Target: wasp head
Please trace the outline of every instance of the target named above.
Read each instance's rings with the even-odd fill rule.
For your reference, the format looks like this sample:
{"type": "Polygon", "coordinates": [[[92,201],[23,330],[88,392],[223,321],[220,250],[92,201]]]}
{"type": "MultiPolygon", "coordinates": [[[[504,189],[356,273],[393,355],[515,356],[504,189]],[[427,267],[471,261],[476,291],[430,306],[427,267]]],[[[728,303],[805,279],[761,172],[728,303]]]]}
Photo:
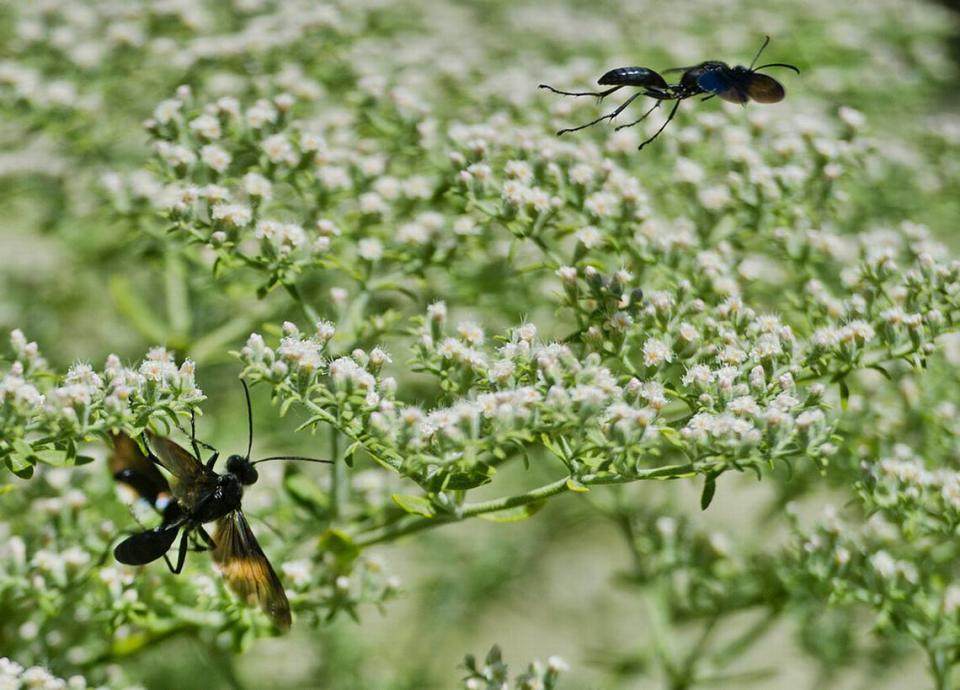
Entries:
{"type": "Polygon", "coordinates": [[[238,455],[232,455],[228,458],[226,467],[228,472],[235,475],[243,485],[252,485],[257,481],[259,476],[257,471],[248,458],[238,455]]]}

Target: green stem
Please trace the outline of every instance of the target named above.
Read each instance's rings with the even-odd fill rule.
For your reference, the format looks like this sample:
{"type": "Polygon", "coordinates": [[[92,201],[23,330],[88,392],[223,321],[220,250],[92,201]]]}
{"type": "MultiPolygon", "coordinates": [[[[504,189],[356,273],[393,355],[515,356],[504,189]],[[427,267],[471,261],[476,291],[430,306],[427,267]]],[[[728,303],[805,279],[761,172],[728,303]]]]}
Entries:
{"type": "Polygon", "coordinates": [[[190,355],[198,365],[223,355],[224,346],[241,337],[246,336],[269,314],[275,309],[265,301],[243,306],[240,313],[234,317],[195,341],[190,350],[190,355]]]}
{"type": "Polygon", "coordinates": [[[169,342],[170,329],[158,314],[158,310],[152,308],[137,295],[129,280],[119,276],[113,276],[110,281],[110,291],[119,312],[136,331],[146,340],[155,343],[169,342]]]}
{"type": "Polygon", "coordinates": [[[930,667],[935,683],[935,690],[953,690],[952,677],[952,667],[948,660],[944,649],[931,649],[927,650],[930,667]]]}
{"type": "Polygon", "coordinates": [[[342,506],[346,498],[346,491],[344,465],[344,461],[339,455],[339,431],[335,428],[331,428],[330,445],[330,458],[333,462],[330,490],[330,515],[332,523],[337,524],[342,513],[342,506]]]}
{"type": "Polygon", "coordinates": [[[173,252],[168,252],[165,256],[165,265],[164,280],[166,299],[166,307],[168,319],[174,338],[179,342],[184,343],[188,342],[191,328],[191,315],[186,275],[181,257],[173,252]]]}
{"type": "Polygon", "coordinates": [[[321,320],[318,313],[303,297],[298,287],[293,283],[284,283],[284,287],[288,293],[299,306],[310,323],[315,324],[321,320]]]}
{"type": "MultiPolygon", "coordinates": [[[[571,490],[570,477],[563,478],[521,494],[474,503],[465,503],[456,514],[440,515],[433,517],[410,517],[389,525],[356,535],[353,542],[362,547],[393,540],[399,537],[443,525],[486,514],[493,513],[534,503],[571,490]]],[[[603,474],[591,475],[576,478],[578,483],[585,486],[624,483],[635,481],[652,479],[667,480],[690,476],[696,473],[696,466],[691,463],[680,465],[672,465],[644,470],[628,476],[603,474]]]]}
{"type": "Polygon", "coordinates": [[[343,315],[336,327],[337,334],[346,337],[354,338],[350,347],[347,352],[353,349],[356,342],[353,332],[364,319],[365,311],[370,299],[370,293],[365,289],[357,295],[343,315]]]}

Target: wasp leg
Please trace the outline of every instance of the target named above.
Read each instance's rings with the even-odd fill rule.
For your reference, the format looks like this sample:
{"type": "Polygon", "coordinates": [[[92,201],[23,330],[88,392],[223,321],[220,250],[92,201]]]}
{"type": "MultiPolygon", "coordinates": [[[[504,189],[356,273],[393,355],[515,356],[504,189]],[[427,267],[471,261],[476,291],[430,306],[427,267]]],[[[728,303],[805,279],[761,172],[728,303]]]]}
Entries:
{"type": "Polygon", "coordinates": [[[643,92],[637,92],[631,96],[622,104],[613,111],[581,126],[559,130],[556,135],[560,136],[566,133],[575,132],[586,128],[608,119],[613,119],[618,115],[639,96],[644,95],[643,92]]]}
{"type": "Polygon", "coordinates": [[[627,85],[618,85],[604,91],[598,92],[572,92],[562,91],[545,84],[540,84],[537,88],[546,89],[557,94],[577,97],[584,96],[590,96],[597,97],[600,101],[611,94],[627,85]]]}
{"type": "Polygon", "coordinates": [[[638,146],[638,150],[642,150],[646,145],[650,143],[658,137],[674,117],[678,109],[681,100],[677,100],[670,112],[666,120],[656,132],[656,133],[643,142],[638,146]]]}
{"type": "Polygon", "coordinates": [[[206,544],[206,546],[203,550],[212,550],[216,548],[216,545],[214,541],[204,528],[202,525],[197,527],[197,531],[200,535],[202,539],[206,544]]]}
{"type": "Polygon", "coordinates": [[[640,123],[646,119],[649,115],[661,105],[662,101],[658,100],[655,104],[638,119],[632,122],[626,124],[620,125],[615,128],[615,131],[619,131],[626,128],[632,127],[640,123]]]}
{"type": "Polygon", "coordinates": [[[168,567],[173,574],[181,574],[185,562],[189,544],[188,536],[189,530],[184,530],[181,536],[177,561],[177,565],[174,567],[166,554],[163,557],[168,567]]]}
{"type": "Polygon", "coordinates": [[[191,431],[190,435],[192,448],[198,460],[202,460],[202,456],[200,452],[200,447],[213,451],[213,455],[206,463],[207,469],[212,469],[219,455],[218,450],[212,446],[198,439],[197,440],[195,425],[195,412],[191,409],[191,431]]]}

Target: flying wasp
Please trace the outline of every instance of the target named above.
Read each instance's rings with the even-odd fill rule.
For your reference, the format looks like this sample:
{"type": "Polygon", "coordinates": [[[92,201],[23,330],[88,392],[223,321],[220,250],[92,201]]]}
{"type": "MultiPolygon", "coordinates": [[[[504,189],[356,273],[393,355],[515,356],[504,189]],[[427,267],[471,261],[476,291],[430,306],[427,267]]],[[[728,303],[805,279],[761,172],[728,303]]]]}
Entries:
{"type": "Polygon", "coordinates": [[[640,89],[613,111],[581,126],[559,130],[557,136],[578,131],[607,120],[614,120],[628,105],[641,96],[652,98],[656,102],[639,119],[616,127],[616,131],[641,123],[665,101],[674,101],[673,105],[665,121],[658,130],[639,145],[638,149],[642,149],[658,137],[674,117],[681,102],[694,96],[706,94],[704,101],[715,97],[743,105],[752,100],[759,103],[777,103],[785,98],[785,89],[778,81],[759,71],[771,67],[787,68],[799,74],[797,66],[784,63],[769,63],[755,67],[760,56],[771,40],[767,35],[748,68],[740,65],[732,67],[721,61],[707,61],[691,66],[664,70],[664,74],[682,72],[679,82],[670,85],[660,73],[645,67],[623,67],[607,71],[597,82],[602,86],[610,86],[607,90],[592,92],[576,92],[562,91],[541,83],[539,87],[561,95],[576,96],[592,96],[602,100],[623,87],[635,87],[640,89]]]}
{"type": "Polygon", "coordinates": [[[296,456],[276,456],[250,461],[253,441],[252,408],[247,384],[242,381],[246,398],[248,421],[248,443],[246,455],[229,455],[224,474],[213,469],[220,455],[215,450],[207,461],[203,462],[194,428],[191,432],[192,453],[171,440],[147,430],[144,435],[149,453],[145,455],[133,439],[120,435],[114,437],[115,447],[111,467],[117,480],[130,486],[163,514],[160,526],[138,532],[120,542],[113,551],[118,562],[130,565],[145,565],[162,557],[175,575],[182,571],[192,538],[205,545],[194,550],[211,550],[213,558],[231,590],[249,604],[257,603],[280,629],[286,630],[292,625],[289,603],[279,578],[258,543],[241,509],[244,488],[253,485],[260,477],[254,465],[271,460],[298,460],[327,463],[332,461],[296,456]],[[167,553],[180,534],[176,566],[168,559],[167,553]],[[216,528],[212,536],[206,531],[204,524],[216,521],[216,528]],[[157,466],[167,471],[174,479],[170,483],[157,466]],[[164,505],[160,500],[169,496],[170,500],[164,505]]]}

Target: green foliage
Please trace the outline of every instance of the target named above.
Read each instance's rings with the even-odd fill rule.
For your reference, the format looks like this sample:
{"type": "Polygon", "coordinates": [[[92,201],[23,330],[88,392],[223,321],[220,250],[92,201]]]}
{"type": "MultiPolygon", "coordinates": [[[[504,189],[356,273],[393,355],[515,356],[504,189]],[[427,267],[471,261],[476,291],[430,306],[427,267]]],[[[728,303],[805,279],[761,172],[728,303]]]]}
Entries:
{"type": "Polygon", "coordinates": [[[282,1],[77,3],[52,1],[0,5],[0,209],[0,322],[12,335],[0,358],[0,648],[0,688],[209,682],[224,687],[442,688],[457,682],[452,658],[497,640],[516,655],[576,654],[575,670],[555,656],[511,677],[498,649],[465,660],[465,688],[778,687],[789,664],[822,688],[852,676],[893,678],[921,657],[936,688],[952,688],[960,634],[957,340],[960,266],[950,246],[960,180],[958,123],[945,101],[958,76],[945,50],[953,16],[926,1],[692,3],[512,3],[282,1]],[[233,597],[204,554],[192,554],[183,576],[117,565],[110,552],[120,534],[159,522],[150,506],[121,501],[104,462],[112,433],[152,430],[183,440],[194,415],[200,438],[229,453],[247,443],[236,376],[254,385],[256,456],[297,454],[332,459],[333,466],[268,463],[243,504],[292,601],[294,635],[277,640],[265,616],[233,597]],[[676,120],[652,146],[635,150],[663,119],[620,130],[605,125],[557,139],[556,128],[597,117],[597,103],[536,90],[538,82],[578,89],[619,63],[663,68],[717,57],[746,63],[765,33],[774,35],[766,58],[799,64],[802,75],[780,74],[790,95],[776,106],[684,102],[676,120]],[[584,594],[591,567],[602,572],[602,596],[584,594]],[[173,658],[186,669],[176,679],[156,670],[173,658]],[[792,648],[770,650],[786,630],[795,632],[792,648]]]}

